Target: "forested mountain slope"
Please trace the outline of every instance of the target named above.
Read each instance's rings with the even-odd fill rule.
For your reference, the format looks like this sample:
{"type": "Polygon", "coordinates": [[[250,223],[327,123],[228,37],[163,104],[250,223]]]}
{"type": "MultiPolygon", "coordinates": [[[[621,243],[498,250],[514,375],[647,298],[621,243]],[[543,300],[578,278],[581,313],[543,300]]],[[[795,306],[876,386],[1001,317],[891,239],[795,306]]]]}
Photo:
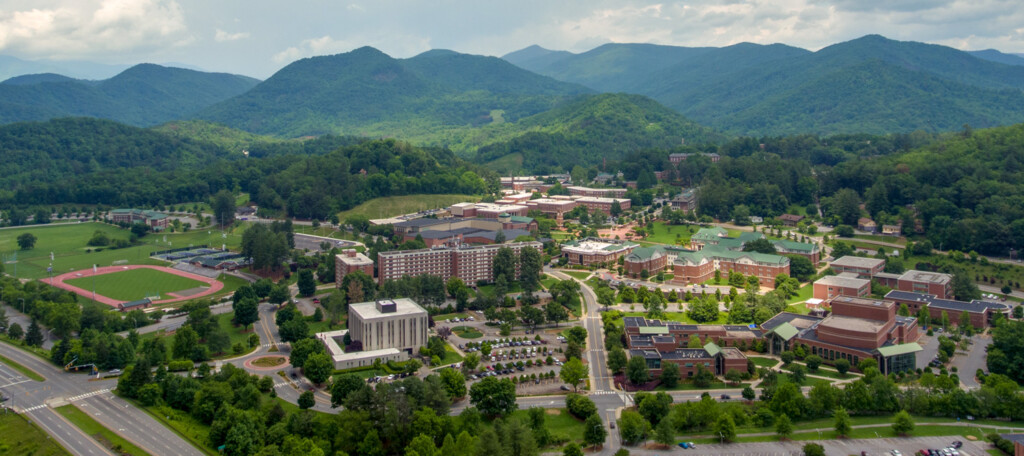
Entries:
{"type": "Polygon", "coordinates": [[[135,126],[148,126],[188,116],[204,107],[244,92],[254,86],[258,81],[249,77],[220,73],[208,73],[141,63],[111,78],[101,81],[84,81],[50,74],[20,76],[0,83],[0,123],[41,120],[71,116],[86,116],[113,120],[135,126]]]}

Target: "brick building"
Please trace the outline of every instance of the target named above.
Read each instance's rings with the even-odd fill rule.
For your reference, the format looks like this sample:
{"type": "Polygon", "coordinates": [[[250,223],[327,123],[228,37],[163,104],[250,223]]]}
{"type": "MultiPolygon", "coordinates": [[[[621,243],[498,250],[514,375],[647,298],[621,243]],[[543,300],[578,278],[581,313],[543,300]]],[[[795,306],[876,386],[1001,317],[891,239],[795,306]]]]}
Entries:
{"type": "Polygon", "coordinates": [[[131,224],[140,223],[149,226],[155,231],[160,231],[167,228],[169,219],[166,214],[153,211],[137,209],[116,209],[109,211],[108,215],[113,223],[124,223],[131,224]]]}
{"type": "MultiPolygon", "coordinates": [[[[741,325],[694,325],[684,324],[668,321],[648,320],[643,317],[624,317],[624,330],[626,334],[628,347],[633,348],[641,346],[637,343],[643,341],[637,337],[667,337],[672,338],[675,345],[670,347],[661,345],[665,349],[687,347],[690,336],[697,336],[701,344],[714,343],[720,346],[738,346],[749,347],[763,336],[763,332],[755,326],[741,325]]],[[[662,344],[666,343],[666,339],[660,339],[657,343],[662,344]]]]}
{"type": "Polygon", "coordinates": [[[696,189],[684,189],[682,192],[674,196],[670,201],[672,209],[685,211],[688,212],[697,210],[697,193],[696,189]]]}
{"type": "Polygon", "coordinates": [[[589,265],[597,263],[609,263],[614,262],[633,251],[639,245],[631,242],[616,240],[592,238],[582,240],[570,241],[562,244],[561,250],[563,256],[567,258],[569,264],[578,265],[589,265]]]}
{"type": "Polygon", "coordinates": [[[846,272],[856,273],[858,277],[865,279],[870,279],[883,272],[885,264],[885,260],[881,259],[852,256],[848,255],[840,258],[832,262],[830,266],[833,272],[840,274],[846,272]]]}
{"type": "Polygon", "coordinates": [[[687,160],[691,156],[695,155],[708,157],[712,163],[716,163],[720,161],[721,157],[718,153],[673,153],[669,155],[669,159],[672,164],[678,164],[687,160]]]}
{"type": "Polygon", "coordinates": [[[898,277],[895,284],[885,284],[894,289],[911,292],[935,295],[938,299],[951,299],[953,294],[951,286],[952,280],[952,276],[948,274],[934,272],[913,270],[908,270],[898,277]]]}
{"type": "Polygon", "coordinates": [[[341,287],[342,282],[345,275],[357,270],[367,274],[370,278],[374,277],[374,263],[370,258],[354,249],[347,249],[336,255],[335,262],[335,282],[337,287],[341,287]]]}
{"type": "Polygon", "coordinates": [[[449,211],[452,216],[459,218],[471,218],[498,219],[505,215],[510,216],[526,216],[529,209],[526,205],[514,204],[508,204],[486,203],[458,203],[449,207],[449,211]]]}
{"type": "Polygon", "coordinates": [[[530,247],[542,252],[543,245],[539,242],[530,241],[528,242],[515,242],[499,245],[466,246],[444,247],[415,250],[382,252],[378,253],[378,282],[382,284],[386,281],[398,279],[404,276],[414,276],[426,274],[442,277],[446,281],[452,277],[458,277],[468,284],[493,281],[493,260],[500,248],[505,247],[511,248],[517,259],[523,248],[530,247]]]}
{"type": "Polygon", "coordinates": [[[813,296],[815,299],[828,300],[841,296],[856,297],[863,297],[871,294],[871,280],[859,278],[855,273],[849,272],[845,272],[838,275],[832,276],[825,276],[813,283],[813,296]]]}
{"type": "Polygon", "coordinates": [[[800,221],[801,221],[806,217],[792,214],[783,214],[778,217],[781,222],[782,222],[784,226],[794,227],[798,225],[800,221]]]}
{"type": "Polygon", "coordinates": [[[650,247],[637,247],[624,258],[624,269],[628,275],[635,277],[642,276],[642,271],[646,271],[650,275],[655,275],[667,268],[669,264],[668,260],[669,256],[665,249],[659,246],[654,246],[650,247]]]}
{"type": "Polygon", "coordinates": [[[404,221],[393,224],[396,234],[401,235],[404,241],[414,240],[417,236],[422,237],[427,246],[431,247],[456,243],[473,243],[488,244],[493,243],[498,231],[502,231],[505,235],[506,240],[513,240],[522,235],[530,235],[538,230],[537,222],[533,218],[520,216],[505,216],[494,219],[468,218],[447,218],[439,219],[423,218],[404,221]]]}
{"type": "Polygon", "coordinates": [[[677,283],[692,284],[701,283],[714,278],[714,274],[717,269],[724,280],[733,272],[739,272],[747,276],[754,275],[758,277],[761,286],[773,287],[775,278],[779,274],[790,274],[789,259],[783,256],[751,252],[746,252],[724,249],[720,247],[707,247],[700,251],[692,252],[679,252],[673,265],[674,277],[672,281],[677,283]]]}
{"type": "Polygon", "coordinates": [[[923,350],[916,342],[920,336],[915,318],[896,316],[896,305],[893,301],[846,297],[839,297],[830,301],[831,314],[823,318],[799,315],[783,312],[762,324],[770,353],[777,353],[793,349],[798,345],[804,346],[807,353],[820,356],[830,365],[838,359],[847,359],[853,367],[863,359],[876,359],[883,374],[916,369],[916,352],[923,350]]]}
{"type": "Polygon", "coordinates": [[[611,215],[611,208],[617,201],[622,211],[628,210],[631,206],[631,200],[623,198],[589,197],[583,197],[575,200],[577,206],[586,206],[589,212],[600,211],[607,215],[611,215]]]}
{"type": "Polygon", "coordinates": [[[807,258],[815,267],[820,260],[821,249],[819,245],[815,243],[806,243],[787,240],[771,240],[770,242],[774,245],[778,254],[783,255],[798,255],[807,258]]]}
{"type": "Polygon", "coordinates": [[[951,324],[959,325],[962,312],[967,312],[970,318],[971,325],[977,328],[991,327],[995,315],[1000,314],[1006,317],[1010,311],[1010,307],[1002,303],[980,300],[974,300],[969,302],[939,298],[934,295],[898,290],[893,290],[886,294],[885,298],[899,304],[906,304],[912,315],[916,315],[922,308],[928,308],[929,316],[932,321],[941,321],[942,313],[946,312],[951,324]]]}

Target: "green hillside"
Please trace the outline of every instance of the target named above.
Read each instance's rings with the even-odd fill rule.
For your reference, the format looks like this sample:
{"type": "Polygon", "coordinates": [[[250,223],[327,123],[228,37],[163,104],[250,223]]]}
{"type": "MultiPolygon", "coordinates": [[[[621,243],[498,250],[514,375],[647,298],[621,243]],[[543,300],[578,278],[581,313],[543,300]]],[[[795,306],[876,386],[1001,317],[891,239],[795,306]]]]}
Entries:
{"type": "Polygon", "coordinates": [[[186,116],[207,106],[243,92],[254,86],[258,81],[249,77],[220,73],[208,73],[142,63],[130,68],[112,78],[101,81],[83,81],[52,75],[34,75],[15,78],[0,85],[0,123],[40,120],[71,116],[85,116],[109,119],[135,126],[149,126],[186,116]]]}
{"type": "Polygon", "coordinates": [[[745,43],[722,48],[693,48],[657,49],[662,58],[648,56],[652,51],[644,46],[606,45],[582,54],[549,54],[548,60],[520,58],[531,54],[510,54],[509,59],[525,68],[604,91],[644,94],[700,123],[731,133],[756,136],[809,132],[822,134],[911,132],[919,129],[932,132],[959,129],[965,122],[975,126],[993,126],[1024,121],[1024,66],[1014,65],[1017,56],[988,52],[974,55],[944,46],[890,40],[874,34],[812,52],[783,45],[764,46],[745,43]]]}
{"type": "Polygon", "coordinates": [[[561,82],[525,71],[497,58],[460,54],[449,51],[431,51],[409,59],[394,59],[373,48],[365,47],[343,54],[308,58],[294,62],[248,92],[211,107],[200,114],[201,118],[255,133],[292,137],[330,133],[375,136],[415,137],[443,128],[480,126],[492,122],[491,111],[502,110],[506,119],[516,119],[547,110],[565,97],[589,91],[581,86],[561,82]]]}

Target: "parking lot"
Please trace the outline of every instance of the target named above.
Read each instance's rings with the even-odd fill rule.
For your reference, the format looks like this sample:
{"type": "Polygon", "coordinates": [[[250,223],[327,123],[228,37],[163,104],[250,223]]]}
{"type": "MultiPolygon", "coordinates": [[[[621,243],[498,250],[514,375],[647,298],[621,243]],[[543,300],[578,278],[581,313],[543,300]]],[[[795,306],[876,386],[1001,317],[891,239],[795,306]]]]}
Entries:
{"type": "MultiPolygon", "coordinates": [[[[949,446],[955,440],[961,440],[964,446],[959,450],[960,456],[981,456],[987,454],[985,449],[989,444],[969,441],[958,437],[911,437],[903,438],[840,440],[824,440],[815,442],[823,445],[826,455],[856,455],[865,454],[871,456],[890,456],[892,450],[897,450],[904,456],[911,456],[923,449],[941,449],[949,446]]],[[[697,455],[748,456],[799,456],[803,454],[802,447],[807,442],[799,441],[781,442],[738,443],[721,445],[715,444],[698,445],[696,449],[683,449],[676,446],[672,452],[697,455]]],[[[647,454],[632,451],[633,454],[647,454]]]]}
{"type": "Polygon", "coordinates": [[[968,352],[963,352],[958,349],[954,357],[951,362],[951,366],[957,367],[959,377],[963,386],[970,388],[976,388],[980,386],[975,378],[975,374],[978,369],[987,370],[987,357],[985,348],[991,341],[991,337],[987,335],[976,335],[969,339],[973,342],[968,346],[968,352]]]}

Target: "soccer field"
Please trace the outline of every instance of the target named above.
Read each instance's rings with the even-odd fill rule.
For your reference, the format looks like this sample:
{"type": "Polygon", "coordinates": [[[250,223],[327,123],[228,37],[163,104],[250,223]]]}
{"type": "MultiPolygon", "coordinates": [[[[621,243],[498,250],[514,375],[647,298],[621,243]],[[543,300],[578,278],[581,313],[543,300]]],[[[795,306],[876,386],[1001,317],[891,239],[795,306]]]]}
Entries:
{"type": "MultiPolygon", "coordinates": [[[[222,237],[220,231],[213,229],[201,229],[183,233],[151,233],[140,239],[141,244],[123,249],[104,248],[101,252],[87,245],[94,232],[100,229],[111,238],[129,239],[130,231],[104,223],[83,223],[53,224],[0,229],[0,251],[6,257],[17,256],[17,277],[22,278],[48,278],[47,267],[51,265],[50,252],[54,253],[53,276],[71,271],[91,268],[95,264],[101,266],[110,266],[113,262],[124,260],[129,264],[164,265],[168,263],[148,258],[152,252],[194,245],[209,245],[218,248],[223,244],[237,249],[241,241],[241,234],[248,225],[244,224],[235,231],[222,237]],[[35,248],[28,250],[19,250],[16,240],[18,236],[27,232],[37,236],[35,248]]],[[[4,264],[5,272],[15,275],[15,264],[4,264]]]]}
{"type": "MultiPolygon", "coordinates": [[[[205,283],[158,270],[145,268],[128,270],[120,272],[95,276],[95,290],[97,295],[102,295],[119,301],[132,301],[155,296],[158,292],[161,296],[153,300],[175,298],[167,293],[208,286],[205,283]]],[[[65,283],[89,291],[93,291],[93,276],[66,280],[65,283]]]]}

